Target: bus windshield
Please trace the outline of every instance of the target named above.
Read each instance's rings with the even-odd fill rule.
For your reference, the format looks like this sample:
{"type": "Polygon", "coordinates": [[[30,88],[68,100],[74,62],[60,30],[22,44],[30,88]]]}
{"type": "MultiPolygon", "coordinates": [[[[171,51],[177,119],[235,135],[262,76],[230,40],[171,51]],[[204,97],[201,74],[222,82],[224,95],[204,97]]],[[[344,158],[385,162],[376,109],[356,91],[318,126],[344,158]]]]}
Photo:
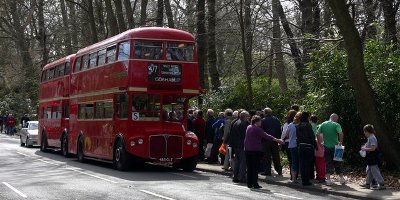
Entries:
{"type": "Polygon", "coordinates": [[[178,122],[182,122],[182,121],[184,117],[184,103],[185,99],[181,97],[171,96],[164,96],[163,101],[163,120],[166,121],[178,122]]]}

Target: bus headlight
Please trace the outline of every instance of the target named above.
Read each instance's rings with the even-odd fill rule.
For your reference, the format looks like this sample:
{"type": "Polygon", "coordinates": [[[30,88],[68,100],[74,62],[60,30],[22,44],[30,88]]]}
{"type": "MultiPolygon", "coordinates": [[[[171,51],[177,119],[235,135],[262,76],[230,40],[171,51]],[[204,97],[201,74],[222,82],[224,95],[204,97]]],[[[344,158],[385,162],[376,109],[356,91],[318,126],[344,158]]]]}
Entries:
{"type": "Polygon", "coordinates": [[[187,140],[186,144],[190,146],[192,143],[192,141],[191,140],[187,140]]]}
{"type": "Polygon", "coordinates": [[[192,148],[197,148],[198,146],[198,145],[195,141],[192,146],[194,147],[192,148]]]}
{"type": "Polygon", "coordinates": [[[139,145],[143,144],[143,139],[138,139],[138,143],[139,145]]]}
{"type": "Polygon", "coordinates": [[[132,139],[130,143],[131,147],[135,146],[135,143],[132,139]]]}

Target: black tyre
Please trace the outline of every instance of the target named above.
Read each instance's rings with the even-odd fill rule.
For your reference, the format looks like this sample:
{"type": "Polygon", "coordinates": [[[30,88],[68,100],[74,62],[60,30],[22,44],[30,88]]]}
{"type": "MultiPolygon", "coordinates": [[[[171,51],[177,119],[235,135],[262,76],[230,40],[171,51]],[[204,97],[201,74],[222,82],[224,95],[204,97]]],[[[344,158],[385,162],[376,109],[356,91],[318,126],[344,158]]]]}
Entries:
{"type": "Polygon", "coordinates": [[[28,148],[32,147],[32,145],[30,145],[29,137],[27,137],[25,142],[25,146],[28,148]]]}
{"type": "Polygon", "coordinates": [[[84,147],[83,136],[80,136],[78,140],[77,149],[77,157],[78,161],[83,163],[85,160],[84,151],[84,147]]]}
{"type": "Polygon", "coordinates": [[[40,149],[42,152],[47,152],[48,148],[47,143],[47,137],[45,133],[43,133],[41,138],[41,142],[40,149]]]}
{"type": "Polygon", "coordinates": [[[123,140],[117,140],[119,141],[115,144],[113,156],[113,164],[114,168],[121,171],[125,171],[129,169],[130,165],[130,158],[127,152],[124,144],[122,141],[123,140]]]}
{"type": "Polygon", "coordinates": [[[186,159],[182,161],[182,165],[181,165],[183,170],[187,172],[191,172],[195,170],[197,165],[197,159],[198,161],[197,157],[191,157],[193,158],[186,159]]]}
{"type": "Polygon", "coordinates": [[[61,142],[61,152],[64,157],[68,157],[71,155],[68,152],[68,136],[67,134],[63,134],[63,136],[61,142]]]}
{"type": "Polygon", "coordinates": [[[25,143],[22,142],[22,137],[20,135],[20,146],[25,146],[25,143]]]}

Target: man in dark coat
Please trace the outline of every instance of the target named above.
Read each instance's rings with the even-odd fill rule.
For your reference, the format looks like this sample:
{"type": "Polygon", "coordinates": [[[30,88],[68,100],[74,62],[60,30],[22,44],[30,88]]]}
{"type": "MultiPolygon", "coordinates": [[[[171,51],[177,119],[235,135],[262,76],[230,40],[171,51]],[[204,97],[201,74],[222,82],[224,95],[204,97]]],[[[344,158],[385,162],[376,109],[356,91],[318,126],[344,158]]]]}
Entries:
{"type": "MultiPolygon", "coordinates": [[[[274,166],[275,169],[278,174],[278,175],[282,175],[282,167],[280,161],[279,147],[277,142],[265,140],[263,140],[264,153],[264,157],[263,158],[265,162],[266,166],[265,171],[262,175],[271,176],[271,157],[273,162],[274,166]]],[[[264,130],[267,133],[275,137],[276,138],[280,138],[281,136],[281,126],[280,122],[276,117],[272,115],[272,111],[269,107],[264,109],[265,116],[262,120],[262,122],[261,126],[264,130]]]]}
{"type": "Polygon", "coordinates": [[[248,118],[250,117],[249,113],[246,111],[242,111],[240,114],[239,119],[232,125],[230,134],[229,145],[233,149],[234,157],[233,178],[233,182],[240,182],[245,183],[246,181],[246,162],[244,148],[244,141],[247,127],[250,125],[248,118]]]}

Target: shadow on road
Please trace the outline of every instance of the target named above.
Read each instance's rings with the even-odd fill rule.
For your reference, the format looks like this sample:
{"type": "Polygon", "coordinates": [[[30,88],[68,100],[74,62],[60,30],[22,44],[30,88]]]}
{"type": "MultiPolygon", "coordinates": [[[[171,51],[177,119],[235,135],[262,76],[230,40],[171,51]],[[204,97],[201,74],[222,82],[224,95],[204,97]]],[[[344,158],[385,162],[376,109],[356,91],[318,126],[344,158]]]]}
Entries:
{"type": "Polygon", "coordinates": [[[198,172],[184,172],[181,170],[175,169],[171,167],[158,165],[149,164],[147,163],[141,166],[134,166],[134,168],[128,171],[124,172],[113,169],[113,167],[111,163],[104,162],[93,160],[86,159],[84,163],[78,162],[74,155],[70,158],[66,158],[62,156],[59,150],[50,150],[47,152],[43,152],[38,149],[35,151],[35,155],[43,157],[52,160],[65,163],[68,166],[79,168],[86,172],[90,171],[130,181],[157,181],[186,180],[209,180],[209,176],[205,176],[198,172]]]}

